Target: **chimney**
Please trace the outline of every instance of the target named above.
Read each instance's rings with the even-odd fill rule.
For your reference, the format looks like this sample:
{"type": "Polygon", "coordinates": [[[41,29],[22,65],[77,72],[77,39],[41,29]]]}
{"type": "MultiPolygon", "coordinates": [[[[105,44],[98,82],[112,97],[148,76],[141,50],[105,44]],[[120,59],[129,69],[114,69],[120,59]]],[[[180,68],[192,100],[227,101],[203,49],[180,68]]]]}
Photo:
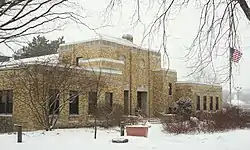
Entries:
{"type": "Polygon", "coordinates": [[[133,36],[129,34],[125,34],[121,37],[124,39],[129,40],[127,41],[133,42],[133,36]]]}

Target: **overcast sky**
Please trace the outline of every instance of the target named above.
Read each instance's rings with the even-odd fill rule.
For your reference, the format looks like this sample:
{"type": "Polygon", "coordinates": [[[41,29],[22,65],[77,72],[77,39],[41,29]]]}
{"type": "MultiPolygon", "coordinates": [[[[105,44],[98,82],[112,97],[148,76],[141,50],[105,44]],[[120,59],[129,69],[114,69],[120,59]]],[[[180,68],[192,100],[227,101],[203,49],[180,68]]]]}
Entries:
{"type": "MultiPolygon", "coordinates": [[[[199,17],[199,10],[195,10],[192,6],[184,9],[175,17],[168,23],[168,31],[169,38],[167,42],[167,48],[170,59],[170,68],[176,70],[178,75],[178,80],[184,80],[184,78],[190,70],[187,69],[187,65],[183,58],[186,51],[186,47],[190,46],[192,40],[196,34],[198,29],[199,17]]],[[[112,18],[113,27],[107,27],[97,30],[99,33],[107,35],[116,37],[120,37],[124,34],[132,34],[134,38],[134,43],[141,45],[141,41],[143,36],[143,32],[144,30],[143,26],[139,25],[135,28],[131,23],[131,17],[133,12],[131,10],[134,6],[130,4],[130,0],[126,3],[128,4],[123,4],[122,12],[115,12],[112,18]]],[[[234,86],[241,86],[246,89],[246,88],[250,88],[250,76],[247,74],[249,67],[247,67],[250,62],[250,45],[248,41],[250,37],[249,24],[246,20],[241,23],[240,27],[241,31],[241,42],[242,40],[241,48],[243,52],[243,57],[240,62],[234,70],[234,86]]],[[[89,39],[96,36],[94,32],[82,26],[78,26],[74,24],[68,24],[63,30],[50,33],[45,35],[47,38],[52,40],[57,38],[64,35],[66,43],[89,39]]],[[[82,0],[81,5],[86,9],[86,13],[89,17],[83,21],[92,27],[99,27],[103,22],[103,18],[99,15],[101,10],[103,10],[107,4],[107,0],[82,0]]],[[[144,13],[141,17],[146,26],[152,21],[155,14],[156,9],[152,8],[147,14],[144,8],[144,13]]],[[[161,37],[156,37],[153,44],[152,42],[149,46],[154,49],[159,49],[161,37]]],[[[10,55],[12,51],[8,50],[6,46],[1,45],[1,49],[5,51],[2,53],[10,55]]],[[[227,89],[227,83],[223,85],[227,89]]],[[[225,61],[221,61],[221,63],[226,63],[225,61]]],[[[145,6],[147,3],[145,0],[145,6]]]]}

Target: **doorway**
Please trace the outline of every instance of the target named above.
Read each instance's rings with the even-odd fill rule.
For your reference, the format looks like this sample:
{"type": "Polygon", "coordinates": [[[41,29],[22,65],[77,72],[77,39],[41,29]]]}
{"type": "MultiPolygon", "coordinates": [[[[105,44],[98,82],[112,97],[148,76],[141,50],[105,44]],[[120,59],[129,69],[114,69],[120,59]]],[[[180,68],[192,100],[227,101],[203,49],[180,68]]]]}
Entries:
{"type": "Polygon", "coordinates": [[[130,91],[126,90],[124,92],[124,115],[129,115],[129,92],[130,91]]]}
{"type": "Polygon", "coordinates": [[[140,110],[142,114],[140,115],[144,115],[147,116],[147,92],[143,91],[137,91],[137,109],[139,109],[140,110]]]}

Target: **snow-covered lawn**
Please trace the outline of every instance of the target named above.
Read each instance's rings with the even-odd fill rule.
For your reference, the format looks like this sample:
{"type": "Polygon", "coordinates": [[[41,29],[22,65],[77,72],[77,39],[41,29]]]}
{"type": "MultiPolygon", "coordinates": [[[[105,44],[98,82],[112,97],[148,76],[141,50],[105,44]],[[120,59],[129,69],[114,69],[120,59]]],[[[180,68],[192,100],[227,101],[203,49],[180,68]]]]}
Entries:
{"type": "Polygon", "coordinates": [[[16,143],[16,135],[12,134],[11,135],[5,134],[0,134],[0,149],[11,150],[81,150],[97,150],[101,149],[106,150],[147,150],[151,149],[158,150],[165,150],[169,149],[178,150],[241,150],[250,150],[250,130],[240,130],[232,131],[224,133],[206,134],[188,135],[173,135],[161,132],[161,125],[152,125],[149,131],[149,138],[139,137],[126,137],[129,139],[129,143],[119,144],[111,143],[112,138],[118,137],[120,133],[116,130],[109,130],[99,129],[98,132],[97,138],[95,141],[93,138],[93,129],[69,129],[57,130],[43,134],[43,131],[39,131],[26,133],[23,137],[23,143],[16,143]]]}

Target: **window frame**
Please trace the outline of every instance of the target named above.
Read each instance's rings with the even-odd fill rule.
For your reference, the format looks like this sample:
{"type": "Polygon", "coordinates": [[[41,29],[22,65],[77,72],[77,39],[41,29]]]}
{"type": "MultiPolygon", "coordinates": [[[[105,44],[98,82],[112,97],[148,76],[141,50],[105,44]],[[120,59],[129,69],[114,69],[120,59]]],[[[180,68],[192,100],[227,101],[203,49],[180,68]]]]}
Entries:
{"type": "Polygon", "coordinates": [[[172,86],[174,85],[171,83],[170,83],[168,85],[169,90],[168,93],[171,97],[173,94],[172,86]]]}
{"type": "Polygon", "coordinates": [[[97,98],[98,100],[97,95],[99,93],[92,91],[90,92],[88,92],[88,113],[89,115],[93,115],[95,112],[96,107],[95,109],[96,106],[97,108],[97,98]],[[95,96],[93,100],[89,99],[91,98],[91,96],[95,95],[93,96],[95,96]],[[91,94],[92,94],[94,95],[90,95],[91,94]],[[91,103],[91,107],[90,105],[91,103]]]}
{"type": "Polygon", "coordinates": [[[70,90],[69,93],[69,115],[79,115],[79,93],[78,91],[70,90]]]}
{"type": "Polygon", "coordinates": [[[7,90],[0,90],[0,115],[12,115],[13,113],[13,90],[11,89],[7,90]],[[5,100],[3,100],[3,99],[5,95],[5,100]],[[4,110],[1,110],[2,109],[4,110]]]}
{"type": "Polygon", "coordinates": [[[220,97],[216,96],[216,108],[214,109],[219,110],[219,98],[220,97]]]}
{"type": "Polygon", "coordinates": [[[196,110],[199,111],[201,110],[201,98],[198,94],[196,97],[196,110]]]}
{"type": "Polygon", "coordinates": [[[203,96],[203,110],[205,110],[206,112],[207,108],[207,96],[203,96]]]}
{"type": "Polygon", "coordinates": [[[210,96],[210,104],[209,102],[210,106],[209,107],[210,111],[213,111],[213,96],[210,96]]]}
{"type": "Polygon", "coordinates": [[[57,89],[49,89],[48,94],[49,98],[48,96],[49,100],[48,107],[49,111],[49,115],[59,115],[60,111],[60,91],[57,89]],[[55,95],[55,98],[50,95],[52,95],[51,93],[53,90],[53,94],[54,96],[54,92],[58,94],[55,95]],[[52,97],[54,99],[56,99],[51,102],[52,100],[51,101],[52,97]],[[56,111],[54,110],[57,109],[56,111]],[[51,108],[50,106],[51,104],[51,108]],[[54,109],[53,107],[54,107],[55,107],[54,109]],[[53,109],[52,111],[52,107],[53,109]]]}

